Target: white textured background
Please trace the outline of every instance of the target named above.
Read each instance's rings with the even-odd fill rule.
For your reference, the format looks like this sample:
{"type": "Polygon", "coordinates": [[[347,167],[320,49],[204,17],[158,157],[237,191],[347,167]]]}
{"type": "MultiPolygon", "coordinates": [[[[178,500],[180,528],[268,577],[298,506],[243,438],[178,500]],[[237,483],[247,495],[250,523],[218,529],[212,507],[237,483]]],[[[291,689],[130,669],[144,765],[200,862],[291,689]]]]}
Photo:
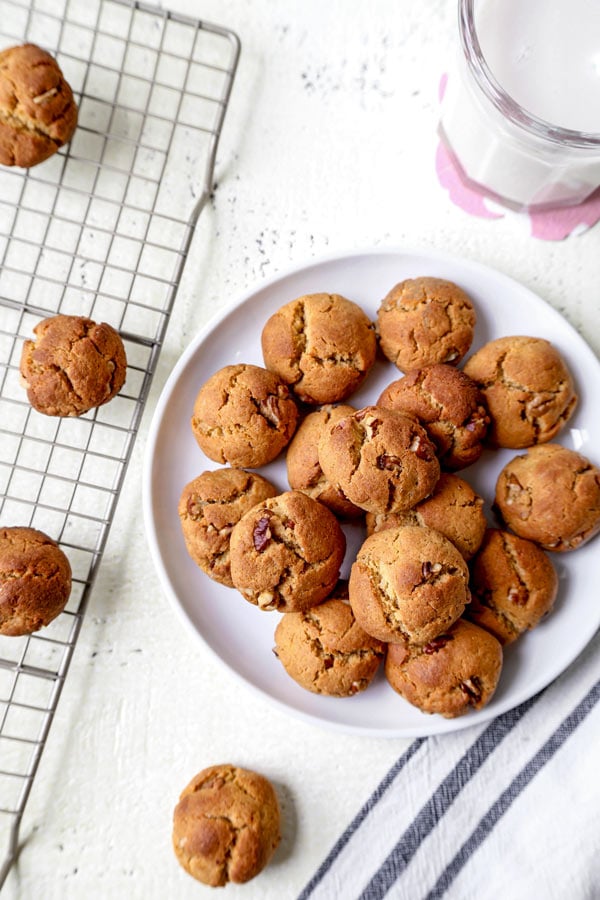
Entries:
{"type": "Polygon", "coordinates": [[[239,685],[181,625],[162,596],[144,539],[141,509],[141,462],[152,409],[173,363],[211,313],[262,278],[323,253],[380,245],[442,250],[484,262],[523,282],[562,312],[600,352],[599,229],[556,244],[530,238],[525,218],[513,215],[494,221],[473,218],[451,205],[434,174],[439,79],[449,60],[455,23],[455,0],[172,0],[169,8],[235,29],[242,40],[242,57],[218,158],[217,190],[199,225],[152,392],[92,600],[23,823],[24,848],[4,890],[6,898],[200,898],[215,894],[179,869],[170,846],[171,814],[180,790],[201,767],[226,760],[261,771],[276,783],[284,809],[284,838],[270,867],[254,883],[226,888],[228,898],[292,898],[300,891],[337,837],[408,742],[366,739],[330,733],[287,716],[239,685]]]}

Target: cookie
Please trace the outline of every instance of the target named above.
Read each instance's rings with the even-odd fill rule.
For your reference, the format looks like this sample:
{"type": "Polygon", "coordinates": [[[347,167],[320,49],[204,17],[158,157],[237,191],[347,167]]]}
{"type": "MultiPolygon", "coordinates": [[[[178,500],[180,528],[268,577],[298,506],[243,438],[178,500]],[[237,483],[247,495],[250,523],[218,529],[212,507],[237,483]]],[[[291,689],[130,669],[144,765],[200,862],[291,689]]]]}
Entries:
{"type": "Polygon", "coordinates": [[[489,529],[486,533],[483,543],[472,564],[470,585],[472,598],[465,614],[469,619],[492,633],[504,645],[511,643],[524,632],[535,627],[543,617],[551,611],[557,594],[558,580],[556,572],[549,558],[536,544],[499,529],[489,529]]]}
{"type": "Polygon", "coordinates": [[[386,513],[409,509],[432,493],[441,472],[434,447],[423,427],[414,420],[394,411],[370,405],[327,426],[319,440],[318,451],[319,462],[326,478],[356,506],[373,513],[386,513]]]}
{"type": "Polygon", "coordinates": [[[502,669],[503,653],[501,643],[489,632],[461,618],[444,633],[423,646],[395,644],[389,646],[385,666],[385,674],[392,688],[411,704],[426,713],[435,713],[447,718],[455,718],[472,710],[480,710],[489,702],[497,686],[502,669]]]}
{"type": "Polygon", "coordinates": [[[240,469],[225,468],[212,471],[205,471],[186,485],[181,494],[178,510],[182,530],[187,550],[194,562],[212,579],[229,587],[233,587],[230,570],[229,557],[230,536],[234,526],[243,515],[259,503],[277,494],[278,490],[262,476],[240,469]]]}
{"type": "Polygon", "coordinates": [[[560,552],[574,550],[586,543],[600,531],[600,469],[582,454],[559,445],[550,443],[532,447],[523,455],[516,456],[502,469],[497,480],[495,496],[495,507],[506,525],[519,536],[535,542],[545,549],[560,552]]]}
{"type": "Polygon", "coordinates": [[[68,558],[55,541],[39,530],[27,527],[15,526],[0,529],[0,634],[14,636],[29,634],[49,624],[65,607],[71,593],[71,568],[68,558]]]}
{"type": "Polygon", "coordinates": [[[326,507],[299,491],[289,491],[267,500],[247,512],[234,527],[230,538],[230,555],[231,577],[234,585],[247,600],[265,610],[279,610],[283,612],[303,611],[317,604],[326,598],[337,582],[345,551],[345,536],[336,518],[326,507]]]}
{"type": "Polygon", "coordinates": [[[72,91],[55,59],[35,44],[25,44],[8,48],[0,52],[0,164],[7,166],[32,167],[52,156],[61,147],[70,140],[77,125],[77,108],[72,91]]]}
{"type": "Polygon", "coordinates": [[[422,501],[411,510],[403,513],[379,514],[366,513],[367,535],[386,529],[405,525],[426,526],[439,532],[454,544],[465,560],[469,560],[477,551],[483,539],[486,528],[486,520],[483,508],[483,500],[465,480],[452,473],[442,473],[438,482],[431,496],[422,501]]]}
{"type": "Polygon", "coordinates": [[[227,365],[212,375],[199,390],[194,405],[191,425],[194,436],[201,449],[211,460],[236,467],[259,467],[272,461],[290,441],[298,422],[298,409],[287,387],[277,376],[263,368],[248,364],[227,365]]]}
{"type": "Polygon", "coordinates": [[[283,306],[269,318],[262,331],[261,340],[265,366],[292,387],[297,398],[308,404],[327,404],[342,401],[351,395],[362,383],[375,361],[377,344],[374,325],[357,304],[337,294],[317,293],[297,298],[283,306]]]}
{"type": "Polygon", "coordinates": [[[492,446],[519,449],[551,441],[560,432],[575,410],[577,398],[572,377],[558,350],[549,342],[543,339],[525,336],[507,336],[487,343],[465,362],[464,371],[480,386],[491,420],[487,439],[492,446]]]}
{"type": "Polygon", "coordinates": [[[349,599],[356,619],[366,632],[379,639],[391,643],[427,643],[449,628],[461,615],[469,598],[468,585],[469,572],[463,557],[452,543],[433,529],[417,526],[404,526],[378,532],[367,538],[360,549],[351,570],[349,582],[349,599]]]}
{"type": "Polygon", "coordinates": [[[381,303],[377,316],[377,328],[382,352],[403,372],[437,363],[457,365],[470,348],[473,339],[476,316],[472,301],[464,291],[451,281],[432,277],[419,277],[405,280],[393,287],[381,303]]]}
{"type": "Polygon", "coordinates": [[[259,874],[269,862],[281,839],[281,821],[279,804],[275,790],[269,780],[256,772],[229,764],[210,766],[197,774],[182,792],[173,814],[172,844],[177,858],[182,867],[197,880],[213,887],[223,886],[230,882],[244,884],[259,874]]]}
{"type": "Polygon", "coordinates": [[[286,453],[286,463],[288,480],[291,488],[300,490],[327,506],[335,514],[343,518],[363,515],[363,510],[351,503],[339,488],[334,487],[325,476],[320,465],[318,455],[318,443],[324,428],[356,410],[346,405],[337,406],[327,405],[308,414],[298,427],[286,453]]]}
{"type": "Polygon", "coordinates": [[[366,689],[373,679],[384,656],[385,645],[366,633],[356,621],[349,603],[340,597],[347,593],[347,587],[345,592],[334,591],[333,595],[312,609],[299,613],[287,613],[283,615],[275,631],[275,653],[287,672],[300,686],[315,693],[339,697],[352,696],[366,689]]]}
{"type": "Polygon", "coordinates": [[[413,417],[423,425],[436,448],[436,452],[442,468],[459,471],[477,461],[481,455],[489,421],[482,394],[476,384],[463,372],[447,364],[436,364],[411,371],[400,379],[390,384],[382,393],[377,402],[378,406],[402,412],[413,417]]]}
{"type": "Polygon", "coordinates": [[[59,417],[78,416],[110,401],[121,389],[125,382],[127,361],[123,342],[117,331],[107,323],[97,323],[86,317],[59,314],[40,321],[34,328],[35,339],[24,341],[20,364],[21,380],[31,404],[37,411],[46,415],[59,417]]]}

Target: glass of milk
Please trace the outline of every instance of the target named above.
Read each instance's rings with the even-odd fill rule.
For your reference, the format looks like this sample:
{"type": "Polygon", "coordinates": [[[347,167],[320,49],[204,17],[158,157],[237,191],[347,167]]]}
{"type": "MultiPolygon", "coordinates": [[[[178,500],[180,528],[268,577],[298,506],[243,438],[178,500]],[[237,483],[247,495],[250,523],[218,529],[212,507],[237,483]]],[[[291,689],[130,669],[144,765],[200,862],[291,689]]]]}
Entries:
{"type": "Polygon", "coordinates": [[[503,204],[517,209],[568,206],[580,203],[600,186],[600,0],[459,0],[459,47],[456,66],[449,74],[442,105],[440,133],[465,180],[479,186],[503,204]]]}

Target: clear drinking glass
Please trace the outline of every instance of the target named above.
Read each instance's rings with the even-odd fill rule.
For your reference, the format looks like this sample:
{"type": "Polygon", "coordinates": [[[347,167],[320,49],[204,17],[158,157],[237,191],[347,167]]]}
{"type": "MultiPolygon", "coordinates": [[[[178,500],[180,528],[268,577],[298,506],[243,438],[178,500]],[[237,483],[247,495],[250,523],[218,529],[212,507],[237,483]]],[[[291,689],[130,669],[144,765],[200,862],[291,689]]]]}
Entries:
{"type": "Polygon", "coordinates": [[[600,0],[459,0],[459,46],[455,68],[450,71],[442,104],[440,133],[466,183],[475,184],[507,206],[520,209],[568,206],[582,202],[600,186],[600,0]]]}

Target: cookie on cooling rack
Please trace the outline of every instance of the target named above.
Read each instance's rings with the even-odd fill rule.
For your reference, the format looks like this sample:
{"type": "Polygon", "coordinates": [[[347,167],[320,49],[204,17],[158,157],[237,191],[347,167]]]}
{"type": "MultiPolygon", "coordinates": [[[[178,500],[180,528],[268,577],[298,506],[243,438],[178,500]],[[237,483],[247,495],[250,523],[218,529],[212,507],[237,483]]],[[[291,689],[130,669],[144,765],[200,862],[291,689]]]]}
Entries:
{"type": "Polygon", "coordinates": [[[241,363],[223,367],[211,376],[199,390],[194,405],[191,425],[194,436],[201,449],[212,460],[233,466],[255,468],[271,462],[290,441],[298,422],[298,409],[287,386],[273,373],[262,367],[241,363]]]}
{"type": "Polygon", "coordinates": [[[384,656],[385,644],[366,633],[357,622],[347,599],[347,585],[342,583],[326,600],[313,608],[300,613],[287,613],[283,615],[275,631],[275,653],[289,675],[302,687],[315,693],[339,697],[350,697],[366,689],[372,681],[384,656]]]}
{"type": "Polygon", "coordinates": [[[291,488],[302,491],[325,505],[335,514],[343,518],[361,516],[364,511],[349,501],[338,487],[331,484],[324,474],[319,462],[318,451],[319,440],[324,429],[338,421],[346,415],[354,413],[355,409],[347,405],[327,405],[308,414],[300,424],[286,452],[286,463],[288,479],[291,488]]]}
{"type": "Polygon", "coordinates": [[[489,702],[498,684],[503,664],[503,653],[501,643],[490,632],[460,618],[448,630],[425,645],[409,645],[395,644],[389,646],[385,666],[385,674],[392,688],[410,703],[426,713],[437,713],[449,719],[463,715],[471,709],[480,710],[489,702]]]}
{"type": "Polygon", "coordinates": [[[495,498],[495,507],[508,527],[519,536],[533,541],[545,549],[558,552],[574,550],[586,543],[600,531],[600,469],[582,454],[557,444],[549,443],[530,447],[525,454],[516,456],[502,469],[497,480],[495,498]]]}
{"type": "Polygon", "coordinates": [[[64,609],[71,592],[71,567],[68,559],[57,543],[41,531],[27,527],[15,526],[0,529],[0,634],[15,636],[29,634],[47,625],[64,609]]]}
{"type": "Polygon", "coordinates": [[[261,340],[265,365],[291,387],[297,397],[307,404],[328,404],[344,400],[358,388],[375,362],[376,354],[376,338],[374,326],[363,310],[354,302],[336,294],[317,293],[300,297],[283,306],[269,318],[262,331],[261,340]]]}
{"type": "Polygon", "coordinates": [[[322,504],[299,491],[289,491],[264,501],[245,514],[234,527],[230,541],[230,565],[233,584],[247,600],[265,610],[278,610],[284,612],[299,612],[316,605],[326,598],[337,583],[346,545],[344,533],[335,516],[322,504]]]}
{"type": "Polygon", "coordinates": [[[484,501],[465,480],[454,474],[443,472],[430,497],[422,501],[409,511],[389,514],[366,514],[367,535],[386,529],[406,525],[426,526],[439,532],[454,544],[465,560],[469,560],[477,551],[482,541],[486,528],[486,520],[483,508],[484,501]]]}
{"type": "Polygon", "coordinates": [[[25,44],[4,49],[0,54],[0,164],[7,166],[32,167],[52,156],[58,149],[70,140],[77,125],[77,108],[72,91],[55,59],[48,53],[34,44],[25,44]]]}
{"type": "Polygon", "coordinates": [[[472,598],[465,614],[469,619],[494,634],[503,645],[511,643],[524,632],[535,627],[552,609],[558,589],[558,580],[556,572],[548,556],[534,543],[499,529],[489,529],[486,533],[482,546],[472,562],[470,587],[472,598]]]}
{"type": "Polygon", "coordinates": [[[174,851],[181,866],[197,880],[211,886],[220,887],[230,882],[245,883],[259,874],[268,863],[280,841],[281,833],[281,818],[277,795],[270,781],[258,773],[229,764],[210,766],[198,773],[184,789],[174,810],[172,840],[174,851]]]}
{"type": "Polygon", "coordinates": [[[347,415],[326,427],[319,441],[318,452],[319,462],[327,479],[358,507],[373,513],[388,513],[411,508],[432,492],[439,478],[440,468],[435,449],[424,428],[414,420],[393,410],[370,406],[347,415]]]}
{"type": "Polygon", "coordinates": [[[277,489],[262,476],[242,469],[224,468],[204,472],[185,486],[180,497],[178,512],[187,551],[196,564],[212,579],[229,587],[233,587],[230,570],[229,555],[230,536],[234,526],[244,514],[256,505],[278,493],[277,489]]]}
{"type": "Polygon", "coordinates": [[[111,400],[121,389],[125,382],[127,361],[123,342],[117,331],[107,323],[97,323],[86,317],[59,314],[42,320],[34,328],[35,339],[24,341],[20,365],[21,379],[30,403],[37,411],[50,416],[78,416],[111,400]]]}
{"type": "Polygon", "coordinates": [[[452,543],[433,529],[419,526],[404,526],[378,532],[367,538],[360,549],[351,570],[349,582],[349,598],[355,617],[365,631],[380,640],[391,643],[426,643],[450,627],[461,615],[469,598],[468,585],[469,572],[463,557],[452,543]]]}
{"type": "Polygon", "coordinates": [[[403,372],[424,366],[439,363],[458,364],[470,347],[473,339],[476,316],[472,301],[465,291],[451,281],[432,277],[420,277],[404,280],[392,288],[381,303],[377,316],[377,327],[382,352],[403,372]]]}
{"type": "Polygon", "coordinates": [[[481,455],[489,421],[482,394],[478,387],[464,372],[446,364],[436,364],[410,371],[406,375],[390,384],[379,397],[377,405],[404,413],[415,418],[422,424],[435,446],[442,469],[460,470],[476,462],[481,455]]]}
{"type": "Polygon", "coordinates": [[[578,400],[571,375],[558,350],[547,339],[525,336],[506,336],[487,343],[465,362],[464,371],[480,387],[491,419],[488,436],[489,443],[494,446],[519,449],[551,441],[561,430],[574,412],[578,400]]]}

